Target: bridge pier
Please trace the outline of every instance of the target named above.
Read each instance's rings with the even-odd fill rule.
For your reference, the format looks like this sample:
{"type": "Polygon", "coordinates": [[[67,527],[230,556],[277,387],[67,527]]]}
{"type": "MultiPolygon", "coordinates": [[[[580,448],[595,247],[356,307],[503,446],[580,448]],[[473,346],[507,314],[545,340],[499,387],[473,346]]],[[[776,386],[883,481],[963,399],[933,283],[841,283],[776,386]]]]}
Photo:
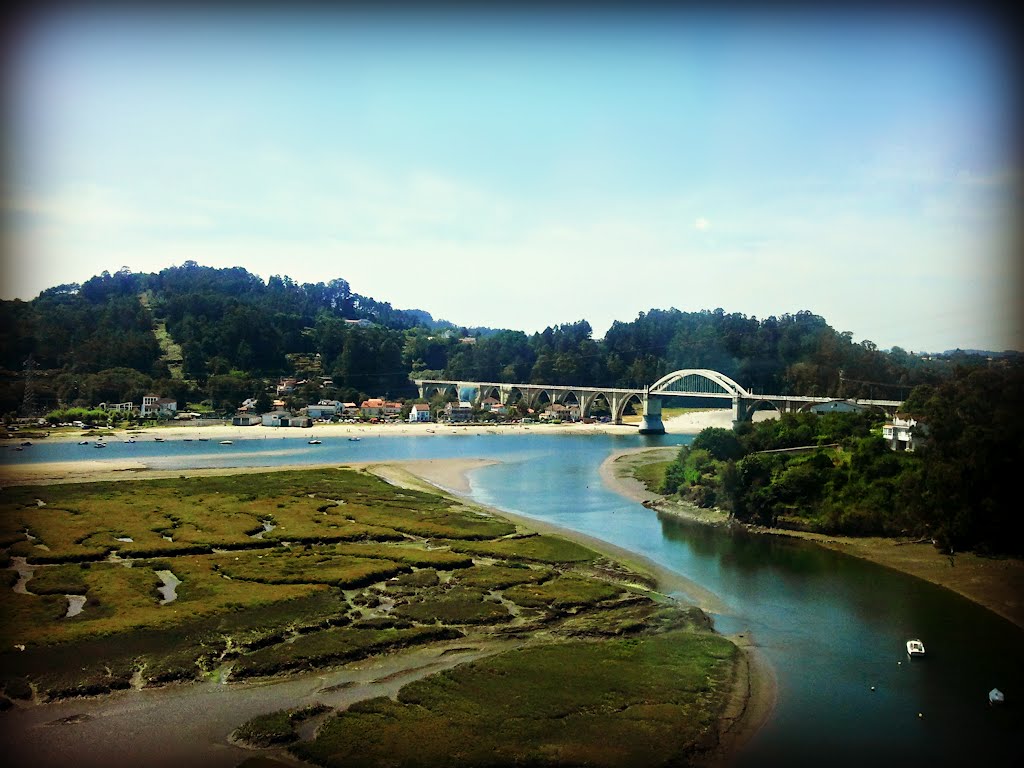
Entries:
{"type": "Polygon", "coordinates": [[[643,413],[639,429],[639,434],[665,434],[666,431],[661,417],[662,409],[662,399],[659,397],[653,397],[645,394],[643,401],[643,413]]]}

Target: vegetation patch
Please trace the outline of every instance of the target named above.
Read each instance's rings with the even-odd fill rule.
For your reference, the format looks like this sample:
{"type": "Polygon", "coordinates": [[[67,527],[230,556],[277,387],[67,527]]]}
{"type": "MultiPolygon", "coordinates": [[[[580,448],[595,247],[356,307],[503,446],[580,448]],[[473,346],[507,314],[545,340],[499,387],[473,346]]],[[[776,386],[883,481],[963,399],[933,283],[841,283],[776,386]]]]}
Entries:
{"type": "Polygon", "coordinates": [[[506,538],[495,541],[475,542],[458,541],[448,543],[452,550],[503,559],[535,561],[545,563],[579,563],[593,561],[598,556],[593,551],[571,541],[559,537],[540,534],[513,538],[506,538]]]}
{"type": "Polygon", "coordinates": [[[430,642],[457,638],[463,636],[458,630],[441,627],[419,627],[403,629],[362,629],[345,627],[332,629],[301,636],[286,645],[277,645],[262,649],[239,659],[232,672],[234,677],[241,678],[272,675],[287,671],[316,668],[345,662],[382,652],[430,642]]]}
{"type": "Polygon", "coordinates": [[[552,579],[541,584],[523,584],[511,587],[505,591],[506,598],[520,605],[528,607],[544,607],[548,606],[559,609],[590,605],[617,597],[622,594],[622,588],[597,579],[586,579],[573,575],[565,575],[552,579]]]}
{"type": "Polygon", "coordinates": [[[483,624],[490,624],[508,621],[511,617],[507,609],[499,602],[485,599],[485,594],[482,590],[457,587],[446,591],[434,599],[423,599],[396,607],[394,611],[396,615],[422,623],[438,623],[450,625],[483,624]]]}
{"type": "Polygon", "coordinates": [[[246,722],[232,733],[232,739],[257,747],[267,747],[288,743],[297,739],[296,725],[303,721],[329,711],[329,707],[320,704],[298,709],[287,709],[259,716],[246,722]]]}
{"type": "Polygon", "coordinates": [[[355,704],[322,726],[314,740],[293,745],[290,750],[300,758],[324,766],[454,766],[459,765],[656,766],[685,764],[697,750],[714,742],[714,724],[725,703],[732,680],[736,647],[718,636],[685,632],[674,632],[658,635],[596,642],[570,642],[518,650],[456,668],[407,685],[399,693],[398,702],[383,697],[355,704]]]}
{"type": "Polygon", "coordinates": [[[555,572],[544,568],[533,568],[522,565],[516,567],[509,565],[481,565],[461,572],[456,576],[458,583],[468,587],[474,587],[486,590],[498,590],[520,584],[531,584],[541,582],[551,578],[555,572]]]}

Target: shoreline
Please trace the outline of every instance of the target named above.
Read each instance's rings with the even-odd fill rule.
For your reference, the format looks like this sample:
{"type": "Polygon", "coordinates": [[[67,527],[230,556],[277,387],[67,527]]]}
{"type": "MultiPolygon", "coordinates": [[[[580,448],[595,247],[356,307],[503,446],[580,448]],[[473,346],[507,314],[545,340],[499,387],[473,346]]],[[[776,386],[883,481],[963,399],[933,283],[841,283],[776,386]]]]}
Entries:
{"type": "MultiPolygon", "coordinates": [[[[957,553],[953,559],[937,551],[930,542],[874,537],[853,537],[758,526],[744,526],[747,530],[762,534],[800,539],[910,575],[954,592],[991,611],[1024,629],[1024,561],[1012,558],[985,558],[971,552],[957,553]]],[[[685,503],[669,501],[662,496],[647,490],[641,482],[625,474],[634,464],[642,463],[641,454],[665,451],[663,461],[671,458],[666,448],[638,448],[614,453],[601,466],[602,477],[612,490],[659,512],[704,524],[719,525],[729,524],[728,514],[720,510],[705,510],[685,503]]]]}
{"type": "MultiPolygon", "coordinates": [[[[715,594],[683,576],[650,560],[644,556],[595,537],[536,519],[481,504],[470,498],[469,472],[499,462],[482,459],[441,459],[369,464],[363,468],[394,484],[410,483],[408,487],[441,491],[537,532],[562,536],[584,545],[634,570],[655,577],[659,589],[670,597],[680,593],[691,604],[706,612],[722,614],[726,608],[715,594]]],[[[696,764],[707,766],[726,765],[768,720],[777,702],[778,690],[775,673],[749,633],[723,636],[739,648],[740,657],[728,703],[718,719],[718,743],[706,753],[696,758],[696,764]]],[[[653,449],[634,449],[638,452],[653,449]]]]}

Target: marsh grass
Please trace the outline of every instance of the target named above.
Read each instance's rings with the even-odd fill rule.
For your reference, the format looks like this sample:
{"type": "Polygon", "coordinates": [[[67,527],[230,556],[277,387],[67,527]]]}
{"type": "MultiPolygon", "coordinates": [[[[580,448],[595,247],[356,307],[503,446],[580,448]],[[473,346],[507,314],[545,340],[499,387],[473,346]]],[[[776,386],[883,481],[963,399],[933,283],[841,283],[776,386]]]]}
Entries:
{"type": "Polygon", "coordinates": [[[321,727],[314,740],[293,745],[290,749],[297,757],[325,766],[457,766],[461,765],[636,766],[681,765],[699,748],[714,739],[713,728],[731,686],[735,646],[716,635],[674,632],[652,636],[596,642],[570,642],[520,649],[453,669],[403,687],[396,702],[383,697],[355,704],[321,727]]]}
{"type": "Polygon", "coordinates": [[[324,705],[318,704],[298,709],[288,709],[262,715],[248,721],[234,731],[231,738],[258,747],[266,747],[290,742],[297,739],[296,724],[330,710],[324,705]]]}
{"type": "MultiPolygon", "coordinates": [[[[136,674],[146,686],[198,679],[229,663],[233,678],[269,676],[336,665],[379,653],[466,636],[503,636],[544,628],[544,642],[582,637],[639,636],[689,625],[663,617],[635,574],[599,558],[592,550],[553,535],[516,535],[516,526],[429,493],[394,488],[374,476],[349,470],[306,470],[214,477],[8,488],[0,505],[0,539],[7,562],[16,553],[48,564],[37,566],[27,595],[0,590],[0,677],[34,683],[42,699],[100,694],[128,686],[136,674]],[[159,570],[171,570],[180,581],[174,601],[161,606],[159,570]],[[85,594],[88,600],[81,614],[67,619],[65,594],[85,594]],[[264,533],[263,521],[273,522],[274,530],[264,533]]],[[[432,713],[422,704],[398,706],[394,728],[424,718],[413,734],[440,748],[450,706],[463,706],[460,692],[432,713]]],[[[487,708],[455,728],[461,738],[472,725],[493,727],[487,708]]],[[[550,753],[585,762],[590,759],[580,743],[550,753]]],[[[585,708],[576,713],[581,729],[606,727],[585,708]]],[[[335,733],[309,747],[332,761],[335,733]]],[[[629,707],[657,721],[666,703],[659,700],[646,710],[640,702],[629,707]]],[[[262,729],[287,733],[285,721],[270,717],[262,729]]],[[[513,732],[529,738],[535,725],[513,723],[513,732]]],[[[493,674],[518,675],[499,664],[493,674]]],[[[471,698],[481,682],[469,677],[471,698]]],[[[459,677],[443,685],[463,686],[459,677]]]]}
{"type": "Polygon", "coordinates": [[[485,599],[485,594],[482,590],[457,587],[439,593],[435,591],[428,597],[394,608],[395,615],[423,623],[437,623],[447,625],[493,624],[511,620],[511,615],[501,603],[485,599]]]}
{"type": "Polygon", "coordinates": [[[468,541],[447,542],[452,550],[491,557],[512,560],[525,560],[546,563],[580,563],[592,561],[597,557],[595,552],[574,542],[559,537],[546,535],[533,535],[513,538],[506,538],[495,541],[472,542],[468,541]]]}
{"type": "Polygon", "coordinates": [[[520,605],[528,607],[550,607],[560,609],[589,605],[614,598],[622,594],[622,587],[593,579],[587,579],[573,575],[564,575],[540,584],[521,584],[510,588],[505,591],[506,598],[520,605]]]}
{"type": "Polygon", "coordinates": [[[633,467],[632,472],[633,477],[644,484],[645,488],[650,492],[655,493],[660,493],[664,481],[666,469],[675,461],[656,461],[648,463],[640,464],[633,467]]]}
{"type": "Polygon", "coordinates": [[[312,669],[349,661],[382,652],[442,640],[453,639],[464,636],[457,630],[445,627],[428,627],[373,629],[341,627],[301,636],[286,645],[277,645],[258,650],[238,660],[233,670],[233,676],[239,678],[273,675],[288,671],[312,669]]]}

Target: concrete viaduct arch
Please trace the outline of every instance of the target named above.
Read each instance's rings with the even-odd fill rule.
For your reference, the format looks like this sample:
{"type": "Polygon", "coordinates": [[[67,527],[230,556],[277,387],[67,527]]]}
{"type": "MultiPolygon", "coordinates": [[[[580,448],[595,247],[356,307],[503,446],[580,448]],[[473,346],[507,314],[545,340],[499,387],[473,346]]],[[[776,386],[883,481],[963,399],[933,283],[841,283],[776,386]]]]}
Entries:
{"type": "MultiPolygon", "coordinates": [[[[599,395],[607,402],[616,423],[621,423],[626,406],[634,399],[643,406],[643,414],[639,430],[641,434],[663,434],[665,430],[661,417],[663,398],[684,396],[730,400],[734,422],[750,421],[757,406],[767,403],[783,413],[805,409],[819,403],[833,402],[836,398],[808,396],[753,394],[725,374],[709,369],[680,369],[662,377],[649,387],[637,389],[567,386],[515,383],[430,380],[415,380],[421,397],[428,399],[439,391],[457,397],[463,388],[475,389],[477,403],[490,396],[507,405],[522,399],[533,409],[545,397],[550,403],[564,403],[571,397],[580,406],[582,416],[588,416],[599,395]]],[[[858,404],[893,411],[902,405],[902,401],[871,400],[854,400],[858,404]]]]}

